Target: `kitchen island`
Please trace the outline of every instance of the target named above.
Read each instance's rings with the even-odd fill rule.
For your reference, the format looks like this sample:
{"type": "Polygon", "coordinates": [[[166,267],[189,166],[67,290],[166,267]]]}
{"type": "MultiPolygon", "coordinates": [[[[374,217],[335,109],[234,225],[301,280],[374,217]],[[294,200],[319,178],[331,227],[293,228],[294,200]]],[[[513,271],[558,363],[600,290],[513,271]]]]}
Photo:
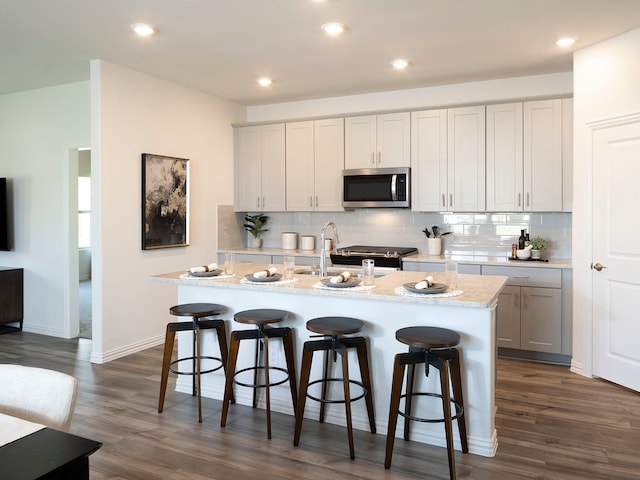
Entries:
{"type": "MultiPolygon", "coordinates": [[[[375,288],[358,287],[347,289],[323,288],[316,276],[297,274],[292,282],[246,283],[244,276],[265,269],[270,265],[244,262],[236,264],[234,277],[189,278],[183,271],[152,276],[152,281],[173,283],[178,287],[178,303],[205,302],[219,303],[227,308],[220,317],[230,319],[229,330],[239,330],[247,327],[233,322],[233,314],[241,310],[257,308],[276,308],[291,312],[285,325],[295,328],[297,370],[303,344],[310,336],[304,325],[308,319],[321,316],[353,316],[363,320],[366,325],[361,334],[370,340],[370,356],[377,431],[386,435],[393,361],[395,353],[406,351],[406,347],[395,339],[396,330],[409,326],[426,325],[453,329],[461,335],[460,347],[469,447],[470,453],[493,457],[497,447],[495,424],[496,320],[497,299],[508,278],[501,276],[458,275],[458,294],[451,296],[411,295],[401,287],[406,283],[424,279],[425,272],[393,271],[375,279],[375,288]]],[[[444,446],[444,429],[442,424],[413,423],[411,440],[444,446]]],[[[202,395],[222,400],[224,387],[222,370],[202,376],[202,395]]],[[[293,415],[290,394],[286,385],[271,388],[272,410],[293,415]]],[[[364,401],[352,403],[354,428],[369,430],[364,401]]],[[[422,390],[437,392],[440,388],[437,372],[432,369],[429,377],[417,374],[416,385],[422,390]]],[[[326,421],[344,426],[344,406],[328,405],[326,421]]],[[[251,366],[253,348],[242,346],[237,369],[251,366]]],[[[270,345],[270,360],[273,365],[284,366],[284,355],[278,342],[273,342],[280,350],[270,345]]],[[[218,352],[213,332],[203,332],[203,351],[218,352]]],[[[190,355],[191,338],[182,334],[177,342],[180,356],[190,355]]],[[[237,387],[236,403],[251,405],[251,389],[237,387]]],[[[308,402],[304,417],[317,419],[319,407],[315,402],[308,402]]],[[[177,390],[191,393],[190,378],[178,377],[177,390]]],[[[320,361],[315,361],[311,379],[321,376],[320,361]]],[[[438,408],[439,402],[422,405],[420,400],[415,403],[418,408],[438,408]]],[[[231,407],[227,424],[229,429],[237,412],[231,407]]],[[[444,282],[444,273],[432,273],[436,282],[444,282]]],[[[357,380],[357,368],[352,368],[352,376],[357,380]]],[[[282,265],[277,265],[279,273],[283,271],[282,265]]]]}

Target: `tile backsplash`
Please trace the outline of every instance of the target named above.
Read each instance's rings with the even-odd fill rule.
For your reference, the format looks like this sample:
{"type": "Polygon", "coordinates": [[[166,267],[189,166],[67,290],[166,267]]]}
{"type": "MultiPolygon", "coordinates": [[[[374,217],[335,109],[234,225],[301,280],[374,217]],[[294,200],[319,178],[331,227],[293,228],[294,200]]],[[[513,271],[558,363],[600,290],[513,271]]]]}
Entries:
{"type": "MultiPolygon", "coordinates": [[[[571,213],[425,213],[399,209],[359,209],[347,212],[283,212],[265,213],[270,217],[267,226],[270,230],[262,236],[265,247],[280,248],[282,243],[281,232],[297,232],[301,235],[314,235],[318,238],[316,244],[319,249],[319,237],[322,224],[329,220],[336,224],[341,246],[360,244],[372,245],[417,247],[420,253],[426,253],[426,238],[422,230],[427,227],[431,230],[433,225],[439,225],[441,232],[452,231],[451,235],[444,237],[443,246],[444,254],[506,256],[511,255],[511,244],[516,243],[522,229],[526,229],[531,237],[540,236],[549,240],[549,248],[545,255],[550,258],[571,258],[571,213]]],[[[249,236],[242,228],[243,214],[233,212],[233,206],[218,206],[218,248],[230,248],[248,245],[249,236]]]]}

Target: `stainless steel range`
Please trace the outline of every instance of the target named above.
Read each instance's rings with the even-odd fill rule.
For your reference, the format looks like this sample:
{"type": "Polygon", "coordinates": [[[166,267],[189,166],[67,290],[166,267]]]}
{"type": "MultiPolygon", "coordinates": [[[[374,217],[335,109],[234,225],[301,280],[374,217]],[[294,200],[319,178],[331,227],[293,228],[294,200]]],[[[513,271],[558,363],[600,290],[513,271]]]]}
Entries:
{"type": "Polygon", "coordinates": [[[393,247],[356,245],[352,246],[339,248],[330,254],[331,262],[335,265],[354,265],[361,266],[363,259],[374,259],[376,267],[392,268],[398,270],[402,270],[402,258],[406,256],[417,254],[418,252],[417,248],[409,247],[393,247]]]}

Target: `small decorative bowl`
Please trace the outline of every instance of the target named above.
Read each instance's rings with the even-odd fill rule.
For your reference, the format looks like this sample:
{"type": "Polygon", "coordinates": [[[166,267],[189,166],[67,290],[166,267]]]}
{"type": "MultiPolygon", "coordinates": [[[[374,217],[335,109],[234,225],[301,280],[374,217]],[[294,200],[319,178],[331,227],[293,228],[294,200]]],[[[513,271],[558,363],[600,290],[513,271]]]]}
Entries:
{"type": "Polygon", "coordinates": [[[531,250],[529,249],[519,249],[517,250],[516,251],[516,257],[519,259],[526,259],[530,258],[531,254],[531,250]]]}

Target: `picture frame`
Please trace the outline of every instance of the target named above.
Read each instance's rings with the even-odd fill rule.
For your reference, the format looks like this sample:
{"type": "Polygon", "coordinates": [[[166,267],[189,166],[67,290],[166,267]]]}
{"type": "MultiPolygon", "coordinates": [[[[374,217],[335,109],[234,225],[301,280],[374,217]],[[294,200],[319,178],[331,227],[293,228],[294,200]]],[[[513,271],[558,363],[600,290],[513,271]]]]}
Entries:
{"type": "Polygon", "coordinates": [[[174,247],[184,247],[189,245],[189,159],[142,153],[142,249],[145,250],[174,247]]]}

